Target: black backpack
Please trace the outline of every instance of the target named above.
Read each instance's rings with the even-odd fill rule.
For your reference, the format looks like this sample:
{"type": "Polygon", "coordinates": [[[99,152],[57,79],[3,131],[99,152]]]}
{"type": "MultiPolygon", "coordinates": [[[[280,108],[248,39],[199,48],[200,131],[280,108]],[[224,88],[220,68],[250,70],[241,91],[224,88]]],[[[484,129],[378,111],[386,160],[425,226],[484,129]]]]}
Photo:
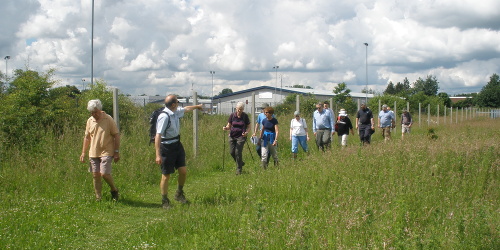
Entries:
{"type": "Polygon", "coordinates": [[[149,118],[150,127],[149,134],[150,139],[149,144],[154,143],[156,135],[156,126],[157,120],[160,114],[163,113],[167,114],[168,118],[168,122],[165,131],[169,128],[171,124],[170,117],[168,113],[164,111],[164,106],[153,111],[149,118]]]}

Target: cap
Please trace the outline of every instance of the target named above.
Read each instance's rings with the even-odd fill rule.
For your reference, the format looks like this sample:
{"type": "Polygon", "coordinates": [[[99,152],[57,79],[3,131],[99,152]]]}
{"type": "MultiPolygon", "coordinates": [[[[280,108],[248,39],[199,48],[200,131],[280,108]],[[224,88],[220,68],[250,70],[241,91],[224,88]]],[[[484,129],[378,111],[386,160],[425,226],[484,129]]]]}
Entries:
{"type": "Polygon", "coordinates": [[[300,112],[299,111],[295,111],[294,114],[294,116],[300,115],[300,112]]]}
{"type": "Polygon", "coordinates": [[[267,103],[263,103],[261,107],[263,109],[267,108],[268,106],[269,108],[269,104],[267,103]]]}

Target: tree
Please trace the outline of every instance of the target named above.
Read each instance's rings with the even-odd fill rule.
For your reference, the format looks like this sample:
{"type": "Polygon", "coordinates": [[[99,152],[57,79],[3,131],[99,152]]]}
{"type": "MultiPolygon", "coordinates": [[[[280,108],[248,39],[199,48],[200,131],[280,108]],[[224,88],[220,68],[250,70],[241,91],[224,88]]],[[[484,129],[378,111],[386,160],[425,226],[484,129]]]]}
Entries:
{"type": "Polygon", "coordinates": [[[347,88],[347,85],[343,82],[341,83],[340,83],[334,88],[333,93],[336,95],[333,97],[333,101],[338,104],[344,103],[350,95],[351,90],[347,88]]]}
{"type": "Polygon", "coordinates": [[[390,84],[388,84],[386,89],[383,93],[383,94],[390,95],[395,95],[396,93],[395,87],[393,83],[392,82],[391,80],[389,83],[390,84]]]}
{"type": "Polygon", "coordinates": [[[229,88],[225,88],[217,95],[223,95],[233,93],[233,91],[229,88]]]}
{"type": "Polygon", "coordinates": [[[292,88],[299,88],[310,89],[314,89],[312,87],[303,85],[293,85],[292,88]]]}
{"type": "Polygon", "coordinates": [[[395,85],[395,95],[402,96],[400,97],[408,98],[411,92],[411,86],[409,81],[407,77],[404,78],[403,83],[399,82],[395,85]]]}
{"type": "Polygon", "coordinates": [[[477,96],[475,103],[479,106],[482,107],[500,107],[500,78],[497,74],[493,74],[490,78],[490,80],[482,89],[477,96]]]}
{"type": "Polygon", "coordinates": [[[53,123],[55,112],[46,108],[50,106],[49,89],[55,82],[51,80],[54,70],[50,70],[44,74],[39,74],[38,72],[30,70],[22,70],[18,69],[14,71],[14,79],[8,87],[4,96],[0,101],[0,122],[3,126],[1,128],[9,142],[25,146],[29,146],[32,144],[36,144],[48,125],[53,123]]]}
{"type": "Polygon", "coordinates": [[[438,94],[438,96],[443,102],[446,107],[450,107],[452,106],[452,102],[451,99],[450,99],[448,94],[444,92],[442,92],[438,94]]]}
{"type": "Polygon", "coordinates": [[[438,89],[439,89],[438,82],[435,76],[430,75],[429,74],[425,80],[419,77],[417,80],[414,84],[413,93],[424,92],[425,95],[430,96],[436,96],[438,89]]]}
{"type": "Polygon", "coordinates": [[[364,87],[361,91],[361,93],[374,94],[376,94],[376,91],[371,89],[372,88],[368,89],[367,87],[364,87]]]}

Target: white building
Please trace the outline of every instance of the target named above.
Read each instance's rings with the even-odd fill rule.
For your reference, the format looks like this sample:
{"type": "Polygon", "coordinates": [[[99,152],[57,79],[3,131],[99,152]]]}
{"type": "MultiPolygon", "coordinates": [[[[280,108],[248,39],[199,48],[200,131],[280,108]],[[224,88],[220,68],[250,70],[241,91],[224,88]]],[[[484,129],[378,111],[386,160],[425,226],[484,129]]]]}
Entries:
{"type": "MultiPolygon", "coordinates": [[[[263,103],[267,103],[271,106],[275,106],[283,102],[286,97],[291,94],[307,95],[310,94],[321,101],[329,100],[336,95],[331,91],[300,88],[287,88],[289,87],[280,88],[265,86],[257,87],[222,95],[213,97],[214,107],[218,114],[228,114],[234,111],[237,102],[242,102],[246,104],[246,110],[250,110],[252,103],[252,95],[255,94],[255,108],[254,112],[259,113],[263,103]]],[[[357,93],[350,92],[350,95],[356,103],[359,99],[362,103],[367,99],[373,98],[373,94],[357,93]]]]}

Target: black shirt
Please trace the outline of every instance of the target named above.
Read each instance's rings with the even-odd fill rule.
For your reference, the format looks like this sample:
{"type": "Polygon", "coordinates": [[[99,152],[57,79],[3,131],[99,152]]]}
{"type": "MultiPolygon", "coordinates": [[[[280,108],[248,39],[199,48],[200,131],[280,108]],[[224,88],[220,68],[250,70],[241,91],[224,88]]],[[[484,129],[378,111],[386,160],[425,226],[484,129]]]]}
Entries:
{"type": "Polygon", "coordinates": [[[365,125],[370,125],[371,123],[371,119],[373,119],[373,115],[370,109],[366,108],[365,110],[361,109],[357,112],[357,114],[358,115],[355,117],[359,119],[359,123],[365,125]]]}

